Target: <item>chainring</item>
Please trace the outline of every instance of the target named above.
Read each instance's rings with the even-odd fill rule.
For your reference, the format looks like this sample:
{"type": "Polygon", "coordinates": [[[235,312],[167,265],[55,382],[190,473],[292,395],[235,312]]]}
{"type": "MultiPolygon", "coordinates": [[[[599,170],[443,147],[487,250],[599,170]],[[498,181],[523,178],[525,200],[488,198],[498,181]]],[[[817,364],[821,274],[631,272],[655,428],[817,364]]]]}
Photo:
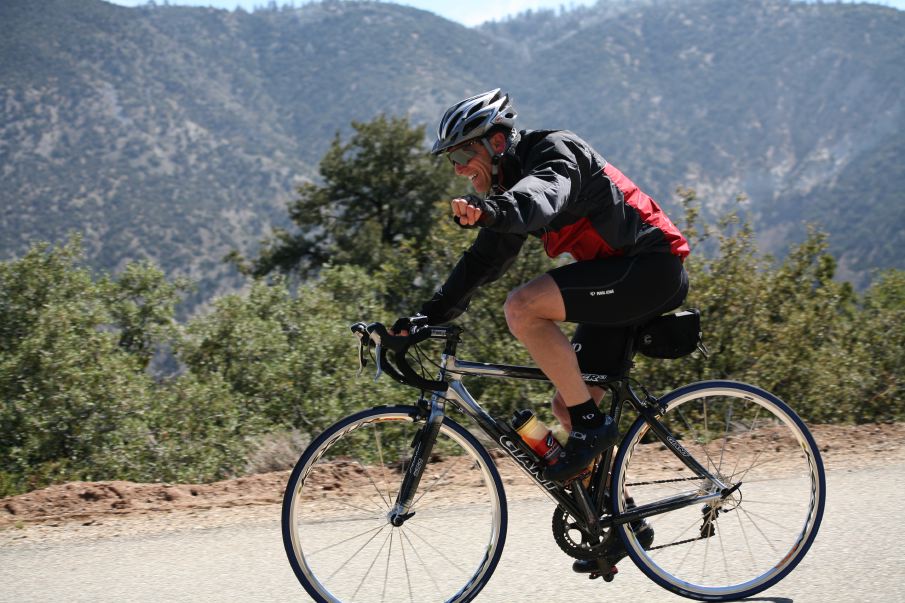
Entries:
{"type": "Polygon", "coordinates": [[[554,539],[558,545],[565,553],[574,558],[584,560],[592,560],[600,558],[608,548],[612,536],[607,530],[598,538],[592,536],[579,527],[576,522],[570,521],[571,515],[561,507],[557,506],[552,518],[552,527],[554,539]],[[574,537],[580,535],[580,542],[574,537]]]}

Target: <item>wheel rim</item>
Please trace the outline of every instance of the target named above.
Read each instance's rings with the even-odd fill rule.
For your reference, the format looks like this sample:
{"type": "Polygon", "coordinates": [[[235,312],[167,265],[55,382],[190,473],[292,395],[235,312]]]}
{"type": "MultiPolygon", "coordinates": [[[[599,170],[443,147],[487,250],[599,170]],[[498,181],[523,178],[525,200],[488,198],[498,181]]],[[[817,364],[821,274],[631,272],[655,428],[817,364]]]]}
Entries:
{"type": "Polygon", "coordinates": [[[288,529],[298,574],[309,593],[325,601],[467,601],[479,591],[499,557],[505,514],[490,460],[468,441],[467,432],[447,419],[442,426],[430,461],[426,466],[411,510],[415,514],[400,527],[393,527],[387,518],[410,460],[411,443],[422,422],[415,423],[408,412],[385,412],[360,417],[337,429],[304,455],[288,509],[288,529]],[[485,539],[461,539],[461,525],[486,526],[485,539]]]}
{"type": "MultiPolygon", "coordinates": [[[[624,531],[640,567],[658,583],[688,597],[716,600],[754,594],[774,584],[799,562],[815,536],[822,515],[825,487],[819,455],[807,430],[785,405],[765,394],[726,385],[706,388],[694,388],[670,400],[662,421],[678,438],[680,444],[729,487],[741,483],[737,491],[722,501],[695,505],[649,518],[655,533],[653,547],[646,552],[628,530],[624,531]]],[[[639,506],[669,496],[692,492],[715,492],[716,488],[694,478],[693,473],[661,443],[645,437],[649,428],[641,423],[629,435],[618,481],[639,506]]],[[[618,503],[624,511],[625,503],[620,495],[618,503]]]]}

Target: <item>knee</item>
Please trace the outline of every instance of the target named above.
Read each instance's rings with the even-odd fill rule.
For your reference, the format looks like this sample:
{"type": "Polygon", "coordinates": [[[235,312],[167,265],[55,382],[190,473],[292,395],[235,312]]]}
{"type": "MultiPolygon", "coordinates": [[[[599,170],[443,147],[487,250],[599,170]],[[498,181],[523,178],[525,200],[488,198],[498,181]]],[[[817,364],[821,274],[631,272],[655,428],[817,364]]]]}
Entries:
{"type": "Polygon", "coordinates": [[[554,282],[548,275],[544,275],[510,292],[504,305],[504,312],[508,326],[513,335],[521,340],[523,335],[545,322],[563,320],[565,317],[563,304],[559,291],[554,282]]]}
{"type": "Polygon", "coordinates": [[[531,317],[529,297],[525,292],[524,286],[510,292],[504,304],[504,313],[509,330],[514,336],[518,337],[531,317]]]}

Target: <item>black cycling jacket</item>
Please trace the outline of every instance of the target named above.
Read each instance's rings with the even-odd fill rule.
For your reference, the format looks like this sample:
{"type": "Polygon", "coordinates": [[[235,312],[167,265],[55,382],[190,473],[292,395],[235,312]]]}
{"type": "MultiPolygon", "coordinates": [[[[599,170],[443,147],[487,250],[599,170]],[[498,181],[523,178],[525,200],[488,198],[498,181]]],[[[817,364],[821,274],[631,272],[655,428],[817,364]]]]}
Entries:
{"type": "Polygon", "coordinates": [[[461,258],[443,285],[421,309],[432,324],[449,321],[465,311],[472,296],[480,286],[497,279],[511,266],[528,235],[540,237],[550,258],[567,252],[577,261],[646,253],[671,253],[683,259],[690,253],[687,241],[655,202],[579,137],[569,131],[523,131],[505,157],[502,170],[507,189],[486,199],[498,209],[498,215],[493,224],[482,228],[474,242],[461,258]]]}

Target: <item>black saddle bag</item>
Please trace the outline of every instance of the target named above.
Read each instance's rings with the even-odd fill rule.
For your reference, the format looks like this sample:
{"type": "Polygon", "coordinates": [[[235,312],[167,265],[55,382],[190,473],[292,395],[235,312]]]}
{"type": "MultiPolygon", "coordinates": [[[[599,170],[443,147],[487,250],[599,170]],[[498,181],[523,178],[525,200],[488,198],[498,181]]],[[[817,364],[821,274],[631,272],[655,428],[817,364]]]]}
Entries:
{"type": "Polygon", "coordinates": [[[650,358],[675,359],[688,355],[699,348],[706,353],[702,343],[702,336],[700,318],[700,312],[695,308],[674,313],[660,316],[641,326],[637,331],[635,343],[635,350],[650,358]]]}

